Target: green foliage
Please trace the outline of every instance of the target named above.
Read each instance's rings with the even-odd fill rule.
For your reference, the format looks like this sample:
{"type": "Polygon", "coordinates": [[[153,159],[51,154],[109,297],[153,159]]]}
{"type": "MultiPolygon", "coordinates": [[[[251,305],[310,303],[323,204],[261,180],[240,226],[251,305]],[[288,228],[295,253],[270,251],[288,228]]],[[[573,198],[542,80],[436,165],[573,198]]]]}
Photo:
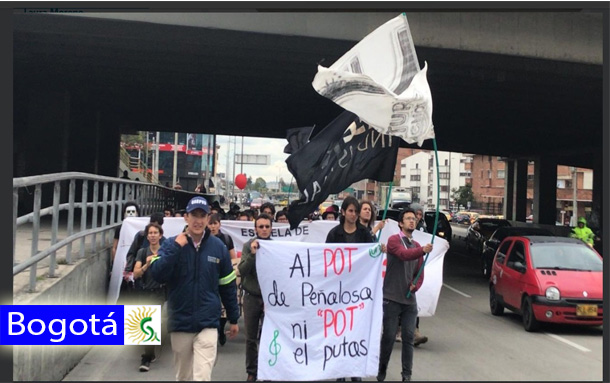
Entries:
{"type": "Polygon", "coordinates": [[[467,206],[467,202],[474,203],[475,200],[471,184],[465,184],[467,185],[452,189],[453,197],[458,205],[467,206]]]}
{"type": "Polygon", "coordinates": [[[252,189],[261,192],[265,192],[267,188],[266,187],[266,182],[263,178],[259,177],[258,177],[252,186],[252,189]]]}
{"type": "Polygon", "coordinates": [[[121,137],[121,142],[127,145],[128,146],[140,146],[144,147],[146,143],[146,132],[138,132],[138,134],[128,135],[130,134],[122,134],[121,137]]]}

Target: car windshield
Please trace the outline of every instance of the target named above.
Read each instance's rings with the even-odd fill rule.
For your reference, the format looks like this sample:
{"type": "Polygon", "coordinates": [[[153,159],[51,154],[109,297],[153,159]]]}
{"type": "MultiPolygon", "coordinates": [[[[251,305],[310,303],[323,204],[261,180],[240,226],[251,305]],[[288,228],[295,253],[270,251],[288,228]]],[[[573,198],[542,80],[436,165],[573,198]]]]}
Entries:
{"type": "Polygon", "coordinates": [[[530,250],[533,267],[537,269],[574,270],[585,271],[603,271],[603,263],[599,256],[591,249],[585,245],[566,243],[540,243],[538,244],[532,244],[530,250]]]}

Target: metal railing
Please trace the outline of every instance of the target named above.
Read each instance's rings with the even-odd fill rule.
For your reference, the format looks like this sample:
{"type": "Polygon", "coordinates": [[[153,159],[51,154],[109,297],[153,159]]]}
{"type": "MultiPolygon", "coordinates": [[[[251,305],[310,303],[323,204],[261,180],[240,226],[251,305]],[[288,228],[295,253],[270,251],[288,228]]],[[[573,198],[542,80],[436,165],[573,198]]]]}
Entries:
{"type": "MultiPolygon", "coordinates": [[[[30,268],[29,291],[34,292],[36,287],[38,262],[49,258],[49,277],[54,277],[57,266],[56,252],[65,247],[65,264],[74,263],[72,248],[74,241],[80,241],[80,247],[75,259],[86,258],[86,238],[91,237],[91,254],[111,244],[113,236],[106,236],[121,224],[123,212],[123,205],[129,201],[135,201],[139,206],[141,216],[147,216],[155,212],[162,212],[165,206],[181,209],[195,193],[175,190],[158,185],[110,177],[74,172],[66,172],[13,179],[13,272],[14,276],[30,268]],[[17,262],[16,257],[17,234],[18,226],[32,222],[30,257],[24,261],[17,262]],[[52,216],[50,246],[44,249],[39,249],[39,239],[41,217],[52,216]],[[60,219],[60,213],[67,211],[65,239],[58,239],[60,219]],[[75,229],[75,222],[80,212],[80,229],[75,229]],[[43,208],[43,204],[51,205],[43,208]]],[[[217,196],[205,195],[211,204],[217,196]]]]}
{"type": "Polygon", "coordinates": [[[120,157],[122,162],[133,172],[141,174],[143,179],[144,179],[151,183],[158,183],[157,177],[153,173],[143,161],[138,157],[134,157],[130,155],[125,148],[121,147],[120,150],[120,157]]]}

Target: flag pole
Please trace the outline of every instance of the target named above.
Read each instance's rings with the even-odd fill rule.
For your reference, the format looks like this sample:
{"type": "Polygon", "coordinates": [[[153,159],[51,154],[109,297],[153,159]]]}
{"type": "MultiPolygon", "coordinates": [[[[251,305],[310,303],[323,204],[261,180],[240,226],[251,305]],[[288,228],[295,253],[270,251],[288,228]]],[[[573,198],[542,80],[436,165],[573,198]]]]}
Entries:
{"type": "MultiPolygon", "coordinates": [[[[385,221],[388,209],[389,202],[390,200],[394,177],[393,177],[389,184],[388,188],[388,192],[386,200],[384,212],[382,217],[382,221],[385,221]]],[[[379,231],[376,238],[377,242],[379,242],[383,228],[383,226],[379,231]]]]}

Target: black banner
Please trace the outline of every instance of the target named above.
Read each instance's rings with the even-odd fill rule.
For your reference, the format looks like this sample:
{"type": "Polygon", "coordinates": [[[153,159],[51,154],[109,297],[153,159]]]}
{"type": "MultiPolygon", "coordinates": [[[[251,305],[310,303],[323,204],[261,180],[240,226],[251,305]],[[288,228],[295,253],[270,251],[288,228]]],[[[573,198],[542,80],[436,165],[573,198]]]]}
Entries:
{"type": "Polygon", "coordinates": [[[287,138],[288,143],[284,149],[284,153],[289,154],[294,153],[306,145],[314,128],[315,127],[302,127],[298,128],[287,129],[287,138]]]}
{"type": "Polygon", "coordinates": [[[289,208],[288,217],[291,228],[296,228],[303,219],[317,208],[330,194],[339,193],[355,182],[365,179],[371,179],[384,182],[392,181],[396,163],[398,149],[400,145],[400,138],[382,134],[361,121],[356,115],[348,111],[344,111],[303,147],[289,156],[286,160],[288,169],[294,176],[301,194],[301,199],[292,203],[289,208]]]}

